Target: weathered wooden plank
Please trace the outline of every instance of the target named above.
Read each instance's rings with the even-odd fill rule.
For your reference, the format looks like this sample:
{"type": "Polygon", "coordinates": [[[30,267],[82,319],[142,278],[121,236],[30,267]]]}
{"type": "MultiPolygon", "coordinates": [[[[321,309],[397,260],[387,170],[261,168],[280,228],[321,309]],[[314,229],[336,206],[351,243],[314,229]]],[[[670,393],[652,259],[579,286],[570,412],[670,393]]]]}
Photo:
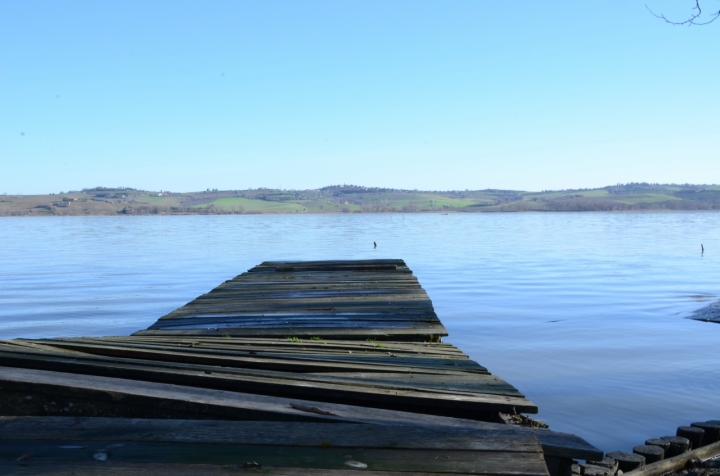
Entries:
{"type": "MultiPolygon", "coordinates": [[[[447,374],[449,370],[471,372],[468,377],[477,373],[488,374],[487,370],[464,356],[409,355],[389,352],[355,352],[349,351],[327,355],[317,354],[305,354],[299,348],[293,352],[289,349],[283,353],[257,347],[246,350],[219,350],[200,348],[193,346],[180,349],[166,346],[148,344],[144,345],[130,343],[78,342],[71,340],[43,341],[42,351],[50,352],[53,348],[74,351],[76,356],[102,355],[107,356],[144,359],[183,363],[193,363],[236,368],[271,370],[289,372],[371,372],[447,374]]],[[[7,347],[0,341],[0,349],[11,352],[22,352],[26,347],[17,348],[7,347]]],[[[37,346],[33,347],[34,342],[28,342],[27,351],[34,351],[37,346]]]]}
{"type": "Polygon", "coordinates": [[[266,339],[243,339],[244,342],[233,342],[241,339],[196,336],[192,338],[183,338],[139,336],[123,338],[93,338],[57,339],[56,342],[62,341],[79,342],[95,345],[106,345],[123,346],[173,351],[182,351],[191,349],[196,354],[227,355],[260,355],[267,358],[289,359],[302,358],[309,358],[323,361],[338,358],[346,362],[349,357],[360,359],[379,359],[374,361],[384,361],[389,358],[393,359],[389,363],[406,361],[412,365],[423,366],[424,359],[429,359],[433,363],[451,359],[458,363],[468,361],[473,362],[473,368],[486,372],[488,371],[471,360],[462,352],[424,347],[402,347],[398,343],[345,341],[326,341],[319,339],[295,339],[297,343],[283,338],[284,343],[272,343],[258,342],[266,339]],[[345,346],[340,345],[341,342],[348,342],[345,346]],[[325,346],[322,342],[329,342],[325,346]]]}
{"type": "Polygon", "coordinates": [[[296,310],[306,312],[317,308],[323,310],[335,310],[348,313],[359,312],[371,314],[377,313],[382,314],[389,312],[398,313],[402,311],[414,313],[434,313],[433,309],[429,302],[423,298],[402,296],[402,299],[394,296],[372,296],[373,300],[366,297],[333,297],[301,299],[297,298],[282,299],[278,298],[263,299],[259,296],[247,298],[234,298],[223,301],[218,300],[194,302],[187,306],[195,313],[207,310],[211,312],[226,311],[233,312],[237,309],[240,313],[244,309],[251,311],[254,309],[292,312],[296,310]]]}
{"type": "MultiPolygon", "coordinates": [[[[274,346],[278,345],[287,346],[293,346],[297,347],[297,343],[291,342],[284,338],[244,338],[240,337],[234,338],[199,336],[197,339],[187,338],[159,337],[145,337],[141,339],[161,340],[164,342],[188,342],[193,341],[222,343],[230,345],[244,345],[250,343],[260,343],[274,346]]],[[[440,352],[451,352],[464,353],[458,348],[446,342],[417,342],[395,341],[385,341],[381,344],[385,346],[398,346],[409,350],[424,349],[434,350],[440,352]]],[[[331,349],[335,346],[345,347],[358,345],[363,346],[376,345],[372,340],[358,340],[354,341],[325,339],[318,339],[316,340],[308,340],[302,342],[302,347],[308,347],[313,346],[326,349],[331,349]]],[[[94,339],[130,339],[134,340],[138,338],[131,336],[108,336],[106,337],[98,337],[94,339]]]]}
{"type": "MultiPolygon", "coordinates": [[[[334,355],[340,353],[344,354],[350,351],[369,353],[379,352],[383,353],[390,352],[408,357],[427,355],[450,356],[457,358],[470,358],[459,349],[447,343],[431,342],[424,343],[389,341],[375,342],[370,340],[360,341],[341,341],[317,338],[294,342],[287,339],[226,337],[199,336],[194,338],[187,338],[167,336],[158,337],[142,336],[110,336],[94,338],[74,338],[69,340],[77,340],[93,342],[105,342],[135,344],[145,344],[163,346],[176,346],[215,349],[262,351],[276,353],[294,353],[301,352],[305,354],[317,353],[323,355],[334,355]]],[[[66,340],[65,337],[53,340],[66,340]]],[[[19,341],[5,341],[11,343],[19,341]]]]}
{"type": "Polygon", "coordinates": [[[396,340],[431,340],[447,334],[434,311],[429,298],[403,261],[357,261],[344,260],[319,262],[265,262],[163,317],[145,331],[141,331],[138,335],[191,335],[216,335],[221,332],[233,335],[272,337],[288,333],[306,335],[322,333],[336,338],[381,337],[395,336],[396,340]]]}
{"type": "Polygon", "coordinates": [[[350,261],[341,262],[337,261],[320,261],[316,262],[298,261],[296,262],[265,262],[249,270],[249,272],[270,272],[274,271],[281,272],[314,271],[382,271],[409,272],[409,268],[404,263],[392,262],[372,262],[350,261]]]}
{"type": "Polygon", "coordinates": [[[433,473],[512,474],[521,475],[546,475],[544,462],[540,453],[512,453],[497,451],[406,450],[373,448],[355,449],[348,459],[348,448],[318,447],[284,447],[260,445],[206,444],[165,442],[124,442],[122,447],[108,448],[114,441],[96,442],[99,447],[78,449],[71,451],[59,447],[64,441],[13,440],[4,442],[0,450],[0,458],[7,460],[24,451],[31,453],[38,459],[51,460],[92,461],[93,456],[99,452],[104,454],[113,461],[142,463],[209,464],[241,465],[247,461],[256,461],[271,467],[288,467],[312,469],[351,469],[347,461],[359,461],[365,469],[380,471],[423,471],[433,473]],[[98,449],[106,449],[103,453],[98,449]]]}
{"type": "MultiPolygon", "coordinates": [[[[94,461],[85,462],[51,461],[39,461],[30,459],[22,462],[0,462],[0,474],[13,476],[17,475],[64,476],[165,476],[169,475],[178,476],[195,476],[199,475],[216,476],[236,476],[242,472],[253,473],[264,473],[280,476],[346,476],[358,472],[353,469],[341,470],[325,469],[289,468],[265,466],[259,471],[251,470],[245,471],[243,464],[223,465],[199,464],[189,464],[135,463],[106,461],[101,463],[94,461]]],[[[433,476],[439,473],[392,471],[373,471],[363,470],[362,474],[370,476],[433,476]]],[[[458,476],[470,476],[470,473],[453,473],[458,476]]]]}
{"type": "Polygon", "coordinates": [[[340,267],[335,270],[324,270],[293,272],[288,272],[278,273],[274,267],[260,268],[257,267],[247,272],[237,276],[232,279],[237,279],[241,277],[254,276],[259,276],[272,274],[293,275],[305,275],[312,276],[316,275],[325,276],[342,276],[348,274],[357,274],[361,276],[389,276],[412,277],[416,279],[410,272],[409,268],[398,268],[389,271],[385,270],[379,271],[374,270],[356,271],[342,270],[340,267]]]}
{"type": "Polygon", "coordinates": [[[241,295],[223,295],[221,300],[218,295],[207,298],[200,298],[179,309],[190,309],[192,313],[208,310],[218,312],[260,309],[275,310],[286,310],[291,313],[294,309],[306,311],[317,308],[349,312],[361,312],[370,314],[402,311],[418,313],[434,313],[430,300],[425,296],[417,294],[400,294],[392,293],[371,295],[367,294],[356,294],[352,296],[344,296],[340,295],[330,296],[326,294],[322,296],[269,296],[259,293],[255,294],[245,293],[241,295]]]}
{"type": "Polygon", "coordinates": [[[251,338],[214,336],[200,336],[196,338],[166,337],[109,336],[107,337],[88,337],[60,338],[37,340],[20,339],[9,341],[1,341],[6,343],[25,342],[35,342],[39,343],[64,341],[101,342],[115,343],[120,342],[169,346],[174,345],[189,345],[232,350],[255,349],[273,350],[279,353],[315,352],[326,354],[347,353],[348,350],[383,353],[390,351],[409,356],[434,355],[451,356],[455,358],[470,358],[459,349],[447,343],[390,341],[377,342],[370,339],[362,340],[336,340],[321,338],[302,340],[294,340],[286,338],[251,338]]]}
{"type": "Polygon", "coordinates": [[[515,431],[512,426],[506,425],[497,429],[449,428],[436,428],[425,426],[409,427],[398,425],[373,425],[354,423],[281,422],[269,421],[170,420],[162,419],[75,418],[70,417],[0,417],[0,440],[51,440],[84,441],[105,440],[200,443],[205,444],[236,444],[321,447],[325,441],[329,447],[361,448],[428,449],[480,451],[527,452],[542,452],[533,433],[515,431]]]}
{"type": "MultiPolygon", "coordinates": [[[[470,359],[467,355],[457,348],[447,344],[431,343],[409,343],[393,341],[387,341],[379,342],[371,340],[356,341],[348,340],[331,340],[318,337],[304,340],[281,338],[206,337],[202,336],[188,338],[167,336],[161,337],[123,336],[125,337],[87,337],[51,339],[56,342],[68,340],[73,341],[93,343],[108,343],[114,345],[120,343],[134,345],[177,346],[191,347],[195,349],[216,349],[226,351],[260,350],[272,353],[344,355],[351,353],[374,354],[385,354],[389,352],[409,358],[416,357],[426,358],[426,356],[451,357],[455,359],[470,359]]],[[[44,340],[38,342],[48,342],[44,340]]]]}
{"type": "Polygon", "coordinates": [[[328,298],[322,299],[254,299],[250,301],[240,301],[228,300],[224,302],[192,303],[184,308],[184,311],[176,314],[230,313],[259,312],[266,311],[270,312],[301,313],[316,311],[332,311],[340,317],[345,313],[350,317],[357,313],[372,315],[376,314],[383,315],[387,313],[397,314],[396,319],[402,319],[404,314],[410,319],[415,315],[434,314],[432,307],[425,301],[398,300],[387,296],[383,302],[362,302],[358,299],[352,300],[328,298]]]}
{"type": "Polygon", "coordinates": [[[406,267],[401,267],[394,270],[357,269],[353,270],[349,269],[343,269],[343,267],[338,267],[334,268],[330,267],[323,268],[319,267],[302,271],[292,272],[294,271],[284,271],[278,272],[276,267],[255,267],[240,276],[271,274],[294,275],[339,275],[357,273],[363,276],[381,275],[390,276],[412,276],[410,269],[406,267]]]}
{"type": "MultiPolygon", "coordinates": [[[[19,352],[26,351],[52,353],[57,353],[59,349],[57,347],[31,341],[17,339],[19,340],[4,341],[0,341],[0,349],[11,352],[19,352]]],[[[85,355],[85,353],[75,351],[68,349],[62,349],[64,354],[79,355],[85,355]]]]}
{"type": "MultiPolygon", "coordinates": [[[[360,422],[369,424],[428,425],[436,427],[496,429],[508,427],[500,424],[391,410],[377,409],[330,403],[319,404],[312,401],[164,384],[156,382],[130,381],[114,378],[80,375],[40,370],[30,370],[0,367],[0,412],[6,415],[58,415],[78,417],[95,416],[142,418],[189,418],[193,419],[360,422]],[[320,407],[323,413],[309,412],[298,408],[320,407]]],[[[603,453],[577,436],[521,427],[512,427],[515,431],[535,433],[540,440],[545,454],[580,459],[601,459],[603,453]]]]}
{"type": "Polygon", "coordinates": [[[267,306],[241,306],[237,307],[227,306],[206,306],[188,307],[163,317],[160,323],[170,319],[184,319],[188,318],[207,319],[220,319],[224,318],[237,319],[278,321],[283,322],[283,317],[287,321],[294,319],[303,320],[318,319],[322,323],[317,327],[326,327],[328,323],[337,322],[339,326],[349,325],[354,321],[375,321],[381,322],[406,321],[412,325],[412,321],[418,321],[423,325],[439,325],[436,316],[432,310],[424,308],[412,308],[402,309],[389,306],[385,308],[378,307],[350,306],[338,307],[320,302],[316,302],[305,307],[267,306]]]}
{"type": "Polygon", "coordinates": [[[305,264],[310,265],[325,265],[334,264],[338,265],[351,264],[363,264],[367,265],[376,264],[392,264],[401,267],[407,267],[406,263],[401,259],[396,258],[394,259],[385,259],[345,260],[313,260],[305,261],[289,260],[291,261],[283,260],[279,260],[265,261],[256,266],[255,268],[267,267],[273,267],[283,265],[305,264]]]}
{"type": "Polygon", "coordinates": [[[268,283],[274,285],[299,285],[305,282],[317,282],[322,280],[326,280],[333,283],[339,282],[358,283],[370,286],[377,285],[402,286],[420,283],[418,278],[412,274],[404,273],[399,273],[375,272],[371,273],[354,271],[356,272],[349,272],[279,273],[244,273],[233,278],[223,282],[220,286],[228,286],[239,283],[258,283],[256,284],[268,283]]]}
{"type": "Polygon", "coordinates": [[[164,316],[157,322],[160,324],[170,319],[195,317],[217,319],[225,317],[231,319],[256,319],[261,321],[265,318],[269,321],[299,319],[304,320],[317,319],[322,323],[316,327],[325,327],[336,322],[338,326],[351,325],[351,321],[376,321],[380,324],[386,320],[390,325],[395,321],[409,323],[416,321],[422,326],[430,325],[443,328],[431,307],[405,308],[390,306],[352,306],[338,307],[318,301],[305,307],[261,306],[256,308],[239,306],[186,306],[164,316]]]}
{"type": "Polygon", "coordinates": [[[360,263],[356,262],[338,263],[327,262],[323,263],[311,263],[300,261],[293,263],[289,262],[283,263],[271,263],[254,267],[251,271],[264,271],[273,269],[278,272],[293,271],[307,271],[344,270],[372,271],[376,270],[383,271],[405,271],[409,269],[405,266],[389,263],[360,263]]]}
{"type": "Polygon", "coordinates": [[[369,292],[365,290],[345,290],[317,291],[304,289],[302,290],[264,291],[246,292],[220,292],[203,295],[190,303],[194,306],[204,306],[215,307],[233,305],[241,298],[248,298],[258,305],[266,305],[270,303],[302,306],[311,304],[335,302],[340,304],[349,303],[356,305],[363,304],[362,301],[371,301],[371,305],[378,300],[385,298],[398,301],[401,297],[408,302],[421,304],[426,308],[433,308],[426,294],[420,293],[413,289],[391,292],[386,289],[369,292]]]}
{"type": "Polygon", "coordinates": [[[391,294],[395,292],[411,295],[428,295],[416,280],[362,280],[357,278],[353,279],[343,277],[341,280],[335,279],[322,280],[316,279],[284,279],[280,282],[275,280],[231,281],[226,281],[202,296],[213,297],[213,295],[232,294],[240,295],[256,293],[290,293],[294,292],[341,294],[339,293],[391,294]]]}
{"type": "Polygon", "coordinates": [[[320,292],[365,292],[369,293],[378,292],[399,292],[426,293],[417,280],[391,280],[373,281],[343,278],[340,282],[336,279],[325,282],[317,279],[308,280],[296,279],[288,280],[284,279],[280,282],[273,280],[260,281],[256,280],[246,282],[242,281],[226,281],[202,296],[210,297],[216,294],[245,294],[271,292],[320,292]]]}
{"type": "Polygon", "coordinates": [[[198,344],[181,347],[152,343],[85,341],[67,339],[41,341],[42,346],[31,346],[36,342],[28,342],[27,349],[39,347],[46,351],[54,349],[65,349],[86,354],[136,357],[157,360],[214,364],[242,368],[262,368],[283,371],[317,372],[328,371],[400,371],[436,373],[437,369],[448,370],[449,365],[459,370],[487,373],[486,369],[463,355],[443,354],[412,354],[389,350],[375,351],[361,350],[326,353],[317,352],[311,353],[299,348],[287,348],[280,350],[255,346],[243,349],[218,349],[198,344]],[[374,365],[382,365],[386,367],[370,367],[374,365]]]}
{"type": "MultiPolygon", "coordinates": [[[[482,373],[472,372],[430,371],[423,369],[408,369],[403,372],[396,371],[376,372],[321,372],[328,369],[321,366],[307,365],[304,369],[299,361],[296,366],[286,370],[295,371],[289,378],[295,380],[318,383],[334,383],[357,387],[371,387],[404,392],[410,390],[422,392],[427,391],[437,391],[449,394],[464,395],[492,394],[513,396],[523,398],[522,394],[513,387],[497,377],[482,373]]],[[[285,374],[278,372],[249,372],[244,369],[240,371],[226,365],[220,368],[221,363],[211,360],[204,365],[200,364],[201,360],[197,359],[181,360],[171,353],[157,353],[158,360],[176,363],[183,362],[198,364],[182,366],[186,369],[193,369],[204,372],[213,371],[219,375],[225,374],[246,375],[252,378],[259,376],[273,376],[279,379],[286,378],[285,374]]],[[[109,353],[99,355],[128,357],[128,355],[109,353]]],[[[48,363],[45,368],[48,368],[54,364],[48,363]]],[[[16,359],[16,365],[22,365],[16,359]]],[[[40,367],[39,362],[34,367],[40,367]]],[[[11,359],[4,359],[9,363],[11,359]]],[[[114,363],[121,363],[115,359],[114,363]]]]}
{"type": "Polygon", "coordinates": [[[302,261],[294,260],[271,260],[263,262],[256,266],[274,266],[282,264],[308,263],[309,264],[324,264],[328,263],[339,264],[351,264],[355,263],[364,264],[394,264],[400,266],[406,266],[404,259],[394,258],[374,258],[372,259],[363,259],[341,260],[311,260],[307,261],[303,260],[302,261]]]}
{"type": "Polygon", "coordinates": [[[209,366],[207,370],[191,369],[188,364],[149,365],[145,362],[128,359],[118,363],[111,358],[99,357],[92,359],[22,356],[14,356],[3,353],[0,360],[4,366],[9,364],[20,368],[43,369],[80,374],[93,375],[166,383],[195,387],[234,390],[273,396],[290,395],[311,400],[326,402],[346,402],[354,405],[401,409],[431,414],[472,417],[475,413],[481,417],[483,412],[495,411],[512,412],[514,408],[519,411],[535,413],[538,408],[525,398],[512,395],[482,394],[436,391],[432,389],[420,389],[372,386],[344,385],[339,382],[328,382],[316,377],[296,374],[268,375],[268,372],[236,371],[231,372],[209,366]]]}
{"type": "MultiPolygon", "coordinates": [[[[392,421],[390,416],[406,413],[377,409],[367,409],[339,404],[322,403],[252,394],[160,383],[155,381],[143,381],[42,370],[0,367],[0,383],[3,392],[13,392],[21,397],[14,406],[2,407],[2,412],[19,411],[26,407],[46,412],[41,414],[50,415],[54,414],[82,416],[77,404],[69,406],[72,401],[45,409],[46,402],[22,397],[28,392],[49,395],[58,398],[63,396],[74,397],[87,401],[127,403],[155,407],[160,411],[159,416],[165,417],[164,409],[174,408],[169,403],[174,401],[182,403],[178,408],[205,415],[202,419],[210,417],[224,418],[226,412],[236,419],[236,410],[261,411],[264,420],[270,420],[270,414],[288,415],[293,418],[301,416],[303,420],[334,419],[342,418],[343,414],[360,416],[368,413],[382,415],[385,420],[392,421]],[[294,401],[309,406],[320,406],[339,416],[333,417],[296,410],[290,406],[294,401]],[[99,396],[98,392],[106,396],[99,396]]],[[[250,420],[259,418],[245,418],[250,420]]]]}
{"type": "Polygon", "coordinates": [[[382,311],[378,309],[368,309],[342,310],[331,307],[323,308],[316,303],[314,308],[300,309],[267,309],[258,310],[246,309],[208,308],[186,309],[182,312],[164,317],[157,323],[161,325],[169,325],[175,323],[186,325],[193,319],[199,322],[213,321],[224,322],[237,322],[241,324],[247,324],[268,322],[268,327],[277,324],[308,323],[317,322],[316,327],[326,327],[330,324],[339,327],[357,327],[356,322],[363,323],[394,325],[401,325],[409,327],[422,326],[437,326],[437,320],[433,313],[421,310],[412,312],[382,311]]]}
{"type": "MultiPolygon", "coordinates": [[[[193,476],[202,475],[215,476],[236,475],[241,471],[242,465],[177,464],[110,462],[98,463],[94,461],[90,462],[44,461],[0,462],[0,474],[12,476],[21,475],[31,475],[76,476],[80,475],[95,476],[158,476],[162,475],[193,476]]],[[[347,470],[331,470],[315,469],[310,473],[304,468],[287,468],[263,467],[263,471],[278,476],[304,476],[310,474],[317,476],[345,476],[351,473],[347,470]]],[[[418,476],[430,476],[438,473],[369,471],[364,470],[363,474],[381,476],[406,476],[410,474],[418,476]]]]}
{"type": "MultiPolygon", "coordinates": [[[[31,370],[0,367],[0,413],[9,416],[51,416],[55,415],[81,417],[95,416],[119,418],[164,418],[228,420],[324,421],[329,419],[343,422],[341,417],[332,417],[296,409],[291,405],[296,404],[310,407],[319,405],[313,402],[218,390],[96,376],[39,370],[31,370]]],[[[331,404],[323,404],[333,415],[337,409],[331,404]]],[[[351,409],[349,414],[362,414],[362,411],[351,409]]]]}
{"type": "Polygon", "coordinates": [[[334,285],[308,285],[302,286],[294,286],[288,289],[289,286],[285,285],[281,289],[278,285],[248,288],[248,286],[238,289],[216,288],[218,291],[205,294],[192,301],[196,303],[203,300],[215,302],[221,299],[227,299],[245,297],[249,297],[261,299],[282,299],[286,297],[297,300],[306,298],[313,299],[348,299],[353,300],[380,301],[384,299],[389,299],[430,302],[428,295],[421,287],[405,288],[398,288],[376,287],[371,289],[357,286],[350,288],[334,285]]]}
{"type": "Polygon", "coordinates": [[[266,376],[281,379],[305,379],[322,380],[325,373],[339,370],[346,373],[348,367],[355,367],[359,372],[366,371],[396,375],[400,378],[404,375],[426,374],[439,376],[444,375],[456,375],[460,378],[472,379],[476,377],[480,378],[489,374],[481,372],[468,372],[455,370],[432,369],[418,367],[415,372],[412,367],[392,367],[388,365],[374,365],[370,362],[365,365],[361,362],[355,365],[345,365],[333,363],[314,365],[311,361],[306,364],[298,363],[295,369],[303,372],[294,371],[272,370],[278,368],[272,360],[266,359],[258,359],[254,369],[249,366],[219,366],[214,363],[208,364],[176,361],[150,360],[139,358],[115,358],[110,356],[90,354],[81,355],[59,351],[55,353],[47,352],[38,352],[31,349],[9,350],[5,347],[0,347],[0,357],[5,365],[26,368],[32,368],[40,366],[42,362],[47,362],[47,366],[60,366],[64,364],[78,364],[78,369],[82,369],[82,365],[101,366],[109,364],[139,366],[161,369],[183,369],[205,371],[214,371],[236,375],[244,375],[250,378],[266,376]]]}
{"type": "Polygon", "coordinates": [[[321,276],[325,277],[330,276],[343,276],[350,273],[359,273],[363,276],[387,276],[412,276],[412,271],[406,268],[399,268],[392,269],[389,267],[365,267],[367,268],[349,266],[345,267],[309,267],[297,266],[299,267],[261,268],[253,268],[245,274],[252,275],[268,275],[273,274],[280,277],[287,276],[321,276]]]}
{"type": "Polygon", "coordinates": [[[249,331],[263,335],[265,330],[274,333],[281,329],[284,336],[294,336],[292,329],[297,328],[301,330],[326,328],[335,332],[344,331],[348,334],[352,333],[360,338],[365,334],[364,329],[382,330],[386,329],[416,331],[422,330],[426,332],[431,329],[440,327],[430,322],[423,322],[404,320],[396,320],[330,319],[322,319],[317,317],[307,318],[292,318],[285,316],[277,318],[269,315],[256,320],[249,319],[245,316],[235,316],[230,315],[221,317],[197,316],[190,316],[184,319],[175,319],[161,321],[151,327],[154,329],[191,329],[197,327],[214,327],[231,329],[245,328],[249,331]]]}
{"type": "Polygon", "coordinates": [[[248,308],[222,308],[215,307],[209,308],[187,309],[162,319],[158,323],[164,325],[171,324],[170,320],[187,325],[192,318],[200,322],[213,320],[225,322],[252,323],[268,322],[268,327],[278,323],[310,323],[314,320],[318,322],[315,327],[328,327],[328,324],[339,327],[356,328],[355,322],[393,325],[401,325],[412,328],[419,326],[439,326],[438,322],[433,313],[426,310],[404,310],[369,308],[353,308],[349,307],[342,309],[331,306],[322,308],[322,303],[316,303],[314,307],[300,308],[283,308],[279,307],[275,309],[264,307],[256,309],[248,308]]]}
{"type": "Polygon", "coordinates": [[[416,373],[410,374],[382,373],[326,373],[322,374],[323,379],[355,385],[375,385],[381,387],[390,386],[397,388],[420,390],[433,390],[463,394],[492,394],[525,397],[519,391],[509,384],[495,376],[489,375],[473,375],[469,374],[457,375],[445,375],[416,373]]]}
{"type": "Polygon", "coordinates": [[[186,319],[179,319],[163,320],[152,326],[152,329],[161,330],[161,329],[174,330],[192,329],[197,327],[206,328],[217,328],[253,331],[252,335],[258,334],[262,335],[269,334],[277,335],[278,331],[282,331],[279,335],[294,336],[293,328],[306,333],[308,329],[329,329],[324,333],[345,331],[346,336],[353,335],[361,339],[366,333],[364,329],[382,331],[388,329],[398,331],[412,331],[430,334],[434,328],[438,330],[440,326],[428,321],[390,320],[336,319],[302,318],[292,319],[285,316],[276,319],[270,315],[257,320],[251,320],[244,316],[224,316],[220,318],[191,316],[186,319]]]}
{"type": "MultiPolygon", "coordinates": [[[[313,271],[383,271],[387,271],[410,272],[393,265],[338,265],[312,266],[297,264],[299,265],[288,265],[275,267],[275,272],[290,272],[313,271]]],[[[254,272],[256,270],[250,270],[250,272],[254,272]]]]}
{"type": "Polygon", "coordinates": [[[327,273],[294,273],[290,274],[270,273],[245,273],[225,282],[220,286],[226,286],[236,284],[260,284],[264,283],[273,284],[282,284],[286,285],[306,282],[316,284],[323,281],[330,283],[356,283],[366,285],[380,284],[404,286],[403,285],[419,284],[419,280],[411,274],[402,273],[398,274],[388,273],[371,273],[349,272],[338,273],[336,272],[329,272],[327,273]]]}
{"type": "Polygon", "coordinates": [[[218,393],[218,391],[179,387],[170,385],[83,375],[74,375],[55,372],[33,371],[31,375],[9,375],[4,369],[0,369],[0,410],[5,416],[36,416],[69,415],[80,418],[95,416],[118,418],[156,418],[309,421],[322,421],[320,415],[295,410],[286,403],[284,409],[279,405],[266,405],[233,392],[218,393]],[[233,398],[243,401],[231,403],[233,398]]]}
{"type": "Polygon", "coordinates": [[[335,339],[342,339],[353,340],[371,338],[379,340],[405,340],[409,342],[425,342],[433,338],[446,336],[447,332],[442,326],[430,325],[424,327],[404,328],[375,328],[353,329],[340,329],[333,327],[281,328],[269,328],[222,327],[215,326],[185,329],[177,329],[151,328],[139,331],[133,334],[139,336],[221,336],[225,335],[241,337],[283,337],[294,336],[307,338],[319,336],[335,339]]]}
{"type": "Polygon", "coordinates": [[[343,310],[347,312],[381,313],[405,311],[419,313],[434,313],[433,309],[428,300],[420,296],[400,296],[390,295],[354,297],[339,296],[335,297],[297,298],[273,298],[265,299],[261,296],[253,295],[234,298],[229,298],[223,301],[215,299],[210,301],[195,301],[185,306],[193,309],[193,313],[205,310],[231,311],[246,309],[251,311],[254,309],[283,311],[292,312],[296,309],[304,312],[317,308],[325,310],[343,310]]]}
{"type": "Polygon", "coordinates": [[[416,279],[390,279],[371,276],[364,278],[357,276],[314,277],[304,276],[283,276],[280,280],[274,273],[271,277],[260,275],[252,276],[252,280],[245,277],[236,280],[226,281],[201,296],[209,296],[213,294],[230,293],[239,293],[290,292],[296,291],[313,292],[374,291],[410,291],[421,294],[425,292],[416,279]]]}
{"type": "Polygon", "coordinates": [[[262,275],[258,275],[252,280],[238,280],[226,281],[209,291],[205,295],[224,292],[262,292],[266,290],[294,290],[323,289],[327,287],[334,290],[412,290],[423,289],[416,279],[374,279],[370,280],[347,276],[328,278],[309,277],[301,276],[283,278],[282,282],[267,276],[263,279],[258,279],[262,275]]]}
{"type": "Polygon", "coordinates": [[[356,285],[348,286],[335,284],[309,283],[307,284],[281,285],[268,286],[264,285],[246,285],[230,288],[218,287],[209,292],[198,297],[188,303],[203,302],[210,303],[225,299],[239,299],[247,297],[254,297],[262,299],[290,297],[326,299],[331,298],[344,298],[351,300],[356,297],[368,300],[375,298],[379,299],[400,295],[418,301],[427,301],[431,306],[431,301],[418,284],[411,287],[372,287],[356,285]]]}

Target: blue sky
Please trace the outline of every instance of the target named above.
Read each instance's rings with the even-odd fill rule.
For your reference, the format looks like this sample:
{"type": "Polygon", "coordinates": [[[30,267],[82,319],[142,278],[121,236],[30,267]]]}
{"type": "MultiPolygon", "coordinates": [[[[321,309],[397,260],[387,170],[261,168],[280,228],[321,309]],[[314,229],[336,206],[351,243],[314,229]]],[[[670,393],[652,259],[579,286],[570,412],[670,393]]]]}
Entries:
{"type": "Polygon", "coordinates": [[[43,193],[101,185],[179,191],[268,187],[311,188],[340,183],[435,190],[501,188],[530,190],[593,187],[630,181],[720,183],[720,154],[717,142],[720,119],[720,21],[705,27],[672,27],[651,16],[645,6],[682,18],[694,2],[681,0],[525,1],[350,1],[66,1],[0,0],[0,193],[43,193]]]}

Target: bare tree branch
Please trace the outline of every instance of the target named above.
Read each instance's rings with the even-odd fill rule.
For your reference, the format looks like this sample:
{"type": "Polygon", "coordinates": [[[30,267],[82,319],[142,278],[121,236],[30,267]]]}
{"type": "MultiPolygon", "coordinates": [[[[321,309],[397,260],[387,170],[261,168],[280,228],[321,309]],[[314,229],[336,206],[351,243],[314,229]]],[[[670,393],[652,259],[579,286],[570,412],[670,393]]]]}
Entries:
{"type": "Polygon", "coordinates": [[[706,25],[716,20],[720,15],[720,10],[711,14],[709,20],[700,22],[698,20],[702,14],[702,9],[700,4],[700,0],[695,0],[695,7],[692,9],[694,12],[691,17],[681,22],[669,20],[664,14],[657,14],[650,9],[647,4],[645,6],[652,15],[672,25],[686,25],[690,26],[695,25],[697,26],[706,25]]]}

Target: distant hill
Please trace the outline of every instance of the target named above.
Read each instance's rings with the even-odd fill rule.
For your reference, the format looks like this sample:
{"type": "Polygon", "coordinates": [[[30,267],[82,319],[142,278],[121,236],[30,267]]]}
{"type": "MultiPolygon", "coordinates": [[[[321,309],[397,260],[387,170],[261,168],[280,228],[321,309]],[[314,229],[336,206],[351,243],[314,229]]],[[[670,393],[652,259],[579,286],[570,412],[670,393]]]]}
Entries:
{"type": "Polygon", "coordinates": [[[601,211],[653,210],[709,210],[720,209],[720,185],[710,185],[629,183],[594,189],[588,189],[530,192],[494,189],[470,191],[428,191],[376,188],[351,185],[336,185],[313,190],[292,190],[262,189],[189,192],[177,193],[120,188],[99,187],[48,195],[0,195],[0,216],[89,215],[216,214],[303,213],[399,213],[444,212],[601,211]]]}

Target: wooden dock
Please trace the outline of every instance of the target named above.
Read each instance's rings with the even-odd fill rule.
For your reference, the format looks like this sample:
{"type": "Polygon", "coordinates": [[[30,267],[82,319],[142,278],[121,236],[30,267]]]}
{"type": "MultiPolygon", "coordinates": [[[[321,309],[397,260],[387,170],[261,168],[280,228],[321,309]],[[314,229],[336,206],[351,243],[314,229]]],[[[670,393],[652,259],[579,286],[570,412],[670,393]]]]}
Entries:
{"type": "Polygon", "coordinates": [[[419,342],[433,341],[448,334],[435,313],[430,299],[403,260],[366,260],[362,261],[286,262],[265,262],[221,285],[160,319],[150,328],[134,335],[226,335],[248,337],[306,337],[321,336],[328,339],[364,340],[370,338],[381,340],[405,340],[419,342]]]}
{"type": "Polygon", "coordinates": [[[266,262],[223,284],[131,336],[0,341],[0,474],[70,474],[97,470],[107,474],[199,474],[225,474],[240,471],[269,471],[273,474],[339,474],[361,470],[379,475],[410,474],[548,474],[548,460],[597,459],[602,453],[577,436],[501,423],[500,413],[536,413],[538,408],[519,391],[440,338],[448,334],[434,311],[430,299],[402,260],[374,260],[370,261],[266,262]]]}

